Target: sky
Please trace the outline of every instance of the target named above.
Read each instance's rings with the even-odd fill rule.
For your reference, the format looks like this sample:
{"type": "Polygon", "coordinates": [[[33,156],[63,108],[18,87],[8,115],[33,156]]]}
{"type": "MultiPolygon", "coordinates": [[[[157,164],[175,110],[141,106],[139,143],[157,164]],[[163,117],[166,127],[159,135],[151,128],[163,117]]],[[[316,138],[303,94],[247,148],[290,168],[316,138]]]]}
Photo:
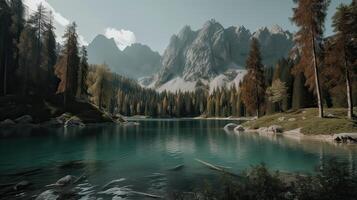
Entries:
{"type": "MultiPolygon", "coordinates": [[[[64,31],[64,27],[74,20],[77,24],[80,37],[80,43],[86,45],[93,40],[93,38],[99,34],[105,35],[109,38],[114,38],[119,48],[123,49],[133,43],[140,43],[148,45],[154,50],[162,54],[167,46],[172,35],[178,33],[183,26],[188,25],[195,30],[200,29],[207,20],[214,19],[219,22],[225,27],[242,25],[254,32],[261,27],[265,26],[270,27],[275,24],[279,25],[286,30],[295,31],[298,29],[288,20],[292,15],[292,9],[294,5],[292,0],[23,0],[31,12],[36,9],[37,5],[41,3],[49,10],[53,13],[55,19],[56,33],[60,42],[64,31]]],[[[349,3],[353,0],[332,0],[329,9],[326,24],[326,35],[332,34],[331,22],[331,18],[337,6],[342,3],[349,3]]]]}

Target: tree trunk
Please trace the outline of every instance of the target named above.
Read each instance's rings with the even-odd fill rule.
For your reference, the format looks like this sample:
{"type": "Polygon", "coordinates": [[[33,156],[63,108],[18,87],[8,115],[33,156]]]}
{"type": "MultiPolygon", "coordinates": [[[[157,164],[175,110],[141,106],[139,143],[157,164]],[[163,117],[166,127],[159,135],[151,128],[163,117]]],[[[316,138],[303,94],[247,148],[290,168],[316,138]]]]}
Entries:
{"type": "Polygon", "coordinates": [[[347,64],[346,56],[345,58],[345,68],[346,84],[347,99],[348,107],[348,113],[347,115],[349,119],[352,119],[353,117],[353,108],[352,91],[352,87],[350,77],[350,73],[347,64]]]}
{"type": "Polygon", "coordinates": [[[101,80],[100,87],[99,97],[98,102],[99,105],[98,106],[101,111],[102,108],[102,102],[103,88],[103,81],[105,80],[101,80]]]}
{"type": "Polygon", "coordinates": [[[68,99],[68,92],[69,72],[70,74],[69,69],[70,71],[69,66],[69,50],[67,50],[66,67],[66,76],[65,81],[66,79],[65,84],[64,99],[64,108],[67,109],[68,99]]]}
{"type": "Polygon", "coordinates": [[[7,60],[7,57],[5,57],[4,73],[4,77],[3,90],[3,95],[6,96],[7,94],[7,62],[8,64],[7,60]]]}
{"type": "Polygon", "coordinates": [[[322,118],[324,117],[323,111],[323,107],[321,93],[320,84],[319,75],[319,71],[317,63],[316,52],[315,45],[315,41],[313,33],[311,34],[311,38],[313,53],[313,62],[314,68],[315,84],[315,88],[317,96],[317,100],[319,111],[319,117],[322,118]]]}

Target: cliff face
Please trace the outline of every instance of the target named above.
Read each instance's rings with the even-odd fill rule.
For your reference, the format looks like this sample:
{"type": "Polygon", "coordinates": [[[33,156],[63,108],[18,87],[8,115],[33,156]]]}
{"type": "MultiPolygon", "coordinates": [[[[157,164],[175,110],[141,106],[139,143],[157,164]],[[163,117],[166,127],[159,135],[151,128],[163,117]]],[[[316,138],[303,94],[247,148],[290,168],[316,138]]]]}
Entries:
{"type": "Polygon", "coordinates": [[[219,23],[214,20],[210,20],[204,24],[203,28],[197,31],[193,31],[190,27],[186,26],[181,30],[179,34],[172,37],[168,46],[162,58],[162,68],[159,73],[155,84],[157,87],[179,76],[186,81],[194,81],[201,79],[210,80],[230,69],[243,69],[249,51],[251,39],[254,37],[260,41],[263,60],[264,65],[274,65],[278,59],[288,56],[289,51],[293,47],[292,34],[283,30],[278,26],[274,26],[270,29],[266,28],[262,28],[257,31],[252,33],[244,27],[230,27],[226,29],[219,23]]]}

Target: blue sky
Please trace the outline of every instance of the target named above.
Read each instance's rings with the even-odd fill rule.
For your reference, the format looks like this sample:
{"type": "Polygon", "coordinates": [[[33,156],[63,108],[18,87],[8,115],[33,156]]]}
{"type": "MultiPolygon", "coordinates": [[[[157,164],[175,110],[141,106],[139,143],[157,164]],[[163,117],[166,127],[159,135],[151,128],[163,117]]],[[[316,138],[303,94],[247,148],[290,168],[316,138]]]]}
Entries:
{"type": "MultiPolygon", "coordinates": [[[[189,25],[194,29],[198,29],[208,20],[213,18],[226,27],[243,25],[253,31],[263,26],[270,26],[277,24],[283,28],[294,32],[297,28],[290,22],[289,18],[292,14],[292,9],[294,6],[292,0],[25,0],[25,3],[31,8],[35,8],[37,3],[42,2],[47,7],[54,12],[57,23],[57,35],[63,34],[63,26],[70,21],[76,21],[78,26],[81,37],[81,41],[84,43],[90,42],[97,34],[105,34],[116,39],[118,46],[122,49],[134,42],[137,42],[149,45],[152,49],[162,53],[168,44],[170,37],[177,32],[185,25],[189,25]]],[[[350,3],[352,0],[332,0],[329,10],[326,25],[326,35],[332,34],[331,21],[331,17],[335,10],[336,6],[342,3],[350,3]]]]}

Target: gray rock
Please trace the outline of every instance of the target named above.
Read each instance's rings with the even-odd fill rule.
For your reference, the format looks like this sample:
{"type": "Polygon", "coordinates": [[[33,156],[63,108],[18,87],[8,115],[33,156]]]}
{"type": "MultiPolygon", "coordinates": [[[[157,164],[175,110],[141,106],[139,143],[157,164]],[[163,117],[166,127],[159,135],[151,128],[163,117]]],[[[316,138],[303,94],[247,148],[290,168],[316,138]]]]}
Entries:
{"type": "Polygon", "coordinates": [[[33,122],[33,118],[29,115],[26,115],[22,116],[16,119],[15,120],[16,123],[25,124],[31,123],[33,122]]]}
{"type": "Polygon", "coordinates": [[[233,129],[235,130],[233,131],[238,132],[244,132],[245,130],[245,128],[243,126],[239,125],[233,129]]]}
{"type": "Polygon", "coordinates": [[[288,119],[289,122],[293,122],[296,121],[296,118],[292,118],[288,119]]]}
{"type": "Polygon", "coordinates": [[[282,133],[283,132],[283,128],[281,126],[275,125],[273,125],[269,127],[268,130],[269,132],[278,133],[282,133]]]}
{"type": "Polygon", "coordinates": [[[357,143],[357,133],[339,133],[341,134],[337,134],[333,135],[334,142],[335,141],[339,143],[357,143]]]}
{"type": "Polygon", "coordinates": [[[265,127],[260,127],[257,131],[260,133],[268,133],[269,132],[269,128],[265,127]]]}
{"type": "Polygon", "coordinates": [[[285,121],[285,117],[279,117],[278,120],[280,122],[285,121]]]}
{"type": "Polygon", "coordinates": [[[15,122],[10,119],[7,119],[5,120],[1,122],[0,121],[0,126],[5,126],[3,127],[7,126],[11,126],[17,124],[15,122]]]}
{"type": "Polygon", "coordinates": [[[14,186],[14,190],[21,190],[31,185],[32,184],[28,181],[22,181],[18,183],[14,186]]]}
{"type": "Polygon", "coordinates": [[[67,121],[72,117],[71,114],[67,113],[65,113],[55,119],[57,120],[57,121],[62,124],[65,124],[66,122],[67,121]]]}
{"type": "Polygon", "coordinates": [[[238,125],[234,123],[230,123],[226,125],[225,124],[224,130],[229,131],[234,131],[234,130],[238,125]]]}
{"type": "Polygon", "coordinates": [[[64,128],[65,127],[85,127],[85,125],[82,121],[82,120],[76,117],[73,117],[71,118],[65,122],[64,128]]]}
{"type": "Polygon", "coordinates": [[[327,114],[327,117],[331,118],[336,117],[332,114],[331,113],[327,114]]]}
{"type": "Polygon", "coordinates": [[[73,176],[69,175],[66,176],[58,180],[55,185],[62,186],[66,186],[75,182],[77,178],[73,176]]]}

